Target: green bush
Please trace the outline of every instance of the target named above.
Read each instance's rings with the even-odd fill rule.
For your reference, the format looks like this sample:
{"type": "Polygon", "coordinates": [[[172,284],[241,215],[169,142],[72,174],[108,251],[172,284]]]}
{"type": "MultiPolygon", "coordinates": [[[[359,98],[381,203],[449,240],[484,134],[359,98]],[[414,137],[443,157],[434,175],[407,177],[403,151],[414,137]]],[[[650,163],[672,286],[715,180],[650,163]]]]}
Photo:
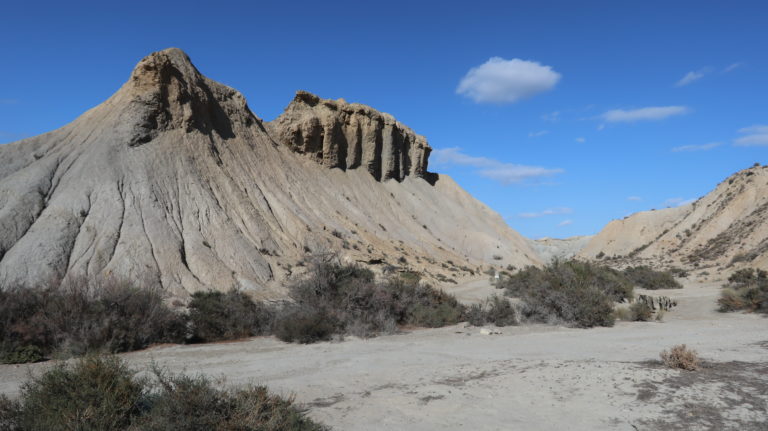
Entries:
{"type": "Polygon", "coordinates": [[[653,290],[662,289],[679,289],[683,287],[674,277],[671,271],[656,271],[647,266],[640,266],[636,267],[629,267],[623,271],[624,275],[636,286],[645,289],[653,290]]]}
{"type": "Polygon", "coordinates": [[[322,310],[318,310],[305,308],[296,308],[290,311],[285,312],[278,317],[275,328],[275,334],[278,339],[287,342],[296,342],[304,344],[330,340],[335,333],[340,333],[340,323],[330,315],[322,310]]]}
{"type": "Polygon", "coordinates": [[[464,308],[454,297],[432,287],[420,284],[418,274],[412,273],[400,274],[377,282],[371,271],[354,265],[342,265],[333,260],[320,260],[311,263],[307,277],[296,281],[289,286],[289,295],[295,304],[278,313],[275,333],[280,339],[303,342],[311,342],[330,338],[331,334],[351,334],[365,337],[394,331],[398,325],[407,325],[435,327],[458,323],[463,318],[464,308]],[[312,325],[320,325],[316,332],[312,325]],[[308,332],[302,337],[301,332],[308,332]]]}
{"type": "Polygon", "coordinates": [[[474,326],[482,326],[486,324],[493,324],[500,327],[518,325],[518,318],[517,311],[509,299],[494,295],[479,304],[474,304],[467,310],[466,317],[468,322],[474,326]]]}
{"type": "Polygon", "coordinates": [[[754,311],[768,313],[768,272],[757,269],[746,268],[735,272],[728,278],[728,284],[725,285],[720,298],[718,299],[719,311],[726,312],[741,310],[754,311]]]}
{"type": "Polygon", "coordinates": [[[233,290],[225,293],[216,291],[195,292],[188,306],[191,337],[191,342],[206,342],[238,339],[263,334],[270,333],[274,317],[273,311],[261,303],[256,303],[243,292],[233,290]]]}
{"type": "Polygon", "coordinates": [[[20,400],[12,401],[0,396],[0,430],[44,430],[48,431],[69,430],[95,431],[108,430],[142,431],[147,430],[179,430],[306,431],[323,430],[327,428],[308,419],[303,412],[295,407],[292,400],[271,395],[263,386],[249,386],[238,389],[217,389],[207,378],[168,374],[156,368],[152,379],[139,377],[120,360],[114,357],[89,356],[71,365],[60,364],[38,377],[33,377],[23,385],[20,400]]]}
{"type": "Polygon", "coordinates": [[[89,280],[69,280],[56,287],[28,288],[0,288],[0,360],[6,362],[37,361],[55,354],[63,356],[78,355],[95,351],[120,352],[141,349],[153,343],[184,341],[186,330],[184,318],[165,306],[163,292],[160,287],[149,283],[142,286],[135,286],[128,283],[111,279],[89,280]]]}
{"type": "Polygon", "coordinates": [[[647,303],[641,302],[635,302],[630,306],[629,310],[630,314],[629,316],[630,320],[635,321],[650,321],[653,315],[653,311],[647,303]]]}
{"type": "Polygon", "coordinates": [[[528,267],[509,277],[502,279],[497,287],[505,289],[505,295],[521,298],[522,302],[520,310],[523,318],[534,321],[545,322],[563,322],[577,327],[612,326],[614,322],[613,305],[615,301],[622,302],[631,298],[633,289],[631,282],[619,272],[607,267],[572,260],[570,261],[556,261],[542,268],[528,267]]]}

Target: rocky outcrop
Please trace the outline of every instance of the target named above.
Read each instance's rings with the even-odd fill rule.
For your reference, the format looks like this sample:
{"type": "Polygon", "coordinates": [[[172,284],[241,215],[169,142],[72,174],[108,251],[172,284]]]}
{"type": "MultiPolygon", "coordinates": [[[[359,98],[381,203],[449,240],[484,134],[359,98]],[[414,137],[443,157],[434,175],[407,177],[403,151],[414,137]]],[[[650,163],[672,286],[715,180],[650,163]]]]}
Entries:
{"type": "Polygon", "coordinates": [[[426,177],[428,160],[431,149],[423,136],[417,134],[388,114],[379,112],[369,106],[337,100],[322,99],[306,91],[299,91],[284,113],[266,126],[277,142],[311,158],[329,168],[350,169],[365,169],[377,180],[393,179],[401,181],[407,176],[426,177]]]}

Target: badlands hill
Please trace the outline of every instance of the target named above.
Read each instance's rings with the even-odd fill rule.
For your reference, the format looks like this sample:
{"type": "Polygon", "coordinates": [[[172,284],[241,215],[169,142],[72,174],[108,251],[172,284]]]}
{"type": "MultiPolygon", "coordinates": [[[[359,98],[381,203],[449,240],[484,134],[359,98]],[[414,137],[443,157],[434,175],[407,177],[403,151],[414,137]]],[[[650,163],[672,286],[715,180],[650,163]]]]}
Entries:
{"type": "Polygon", "coordinates": [[[306,254],[336,250],[347,260],[426,271],[428,277],[450,280],[488,263],[521,266],[540,262],[524,238],[508,227],[500,216],[465,192],[448,177],[427,172],[430,148],[425,139],[388,115],[362,105],[324,99],[299,91],[282,116],[266,124],[250,111],[242,94],[203,76],[180,49],[169,49],[151,54],[139,62],[126,83],[114,95],[61,129],[0,147],[0,284],[29,286],[77,276],[95,277],[107,275],[130,279],[151,278],[179,297],[201,289],[243,288],[263,297],[280,296],[281,282],[297,270],[297,264],[306,254]]]}
{"type": "Polygon", "coordinates": [[[690,204],[674,208],[636,213],[622,220],[613,220],[577,254],[584,259],[613,258],[626,263],[646,263],[662,267],[677,266],[689,268],[737,268],[743,266],[768,268],[768,166],[756,166],[740,171],[719,184],[712,192],[690,204]]]}

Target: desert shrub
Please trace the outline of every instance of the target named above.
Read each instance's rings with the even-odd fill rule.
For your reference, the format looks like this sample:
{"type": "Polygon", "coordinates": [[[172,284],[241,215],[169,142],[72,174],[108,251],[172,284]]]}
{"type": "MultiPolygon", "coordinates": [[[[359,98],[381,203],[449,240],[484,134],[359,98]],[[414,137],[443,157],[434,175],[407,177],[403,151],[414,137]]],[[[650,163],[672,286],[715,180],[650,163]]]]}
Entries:
{"type": "Polygon", "coordinates": [[[758,269],[746,268],[734,272],[728,279],[728,284],[725,285],[718,300],[719,311],[726,312],[741,310],[764,312],[768,312],[768,272],[758,269]]]}
{"type": "Polygon", "coordinates": [[[634,321],[650,321],[653,315],[653,312],[649,305],[643,302],[634,302],[629,308],[629,320],[634,321]]]}
{"type": "Polygon", "coordinates": [[[303,431],[328,429],[308,419],[303,412],[293,405],[293,400],[272,395],[262,386],[249,386],[238,389],[218,389],[208,378],[169,374],[155,367],[152,378],[141,378],[122,361],[114,357],[88,356],[71,365],[60,364],[37,377],[33,377],[22,386],[20,400],[12,401],[0,396],[0,430],[84,430],[182,430],[303,431]]]}
{"type": "Polygon", "coordinates": [[[340,323],[328,313],[323,310],[313,309],[302,307],[291,307],[290,311],[285,311],[279,316],[275,326],[274,332],[276,337],[281,340],[287,342],[296,342],[304,344],[330,340],[333,334],[340,332],[340,323]]]}
{"type": "Polygon", "coordinates": [[[195,292],[188,306],[191,337],[192,342],[205,342],[237,339],[271,332],[271,327],[274,317],[272,310],[262,303],[256,303],[244,293],[236,290],[227,292],[213,291],[195,292]]]}
{"type": "Polygon", "coordinates": [[[463,318],[464,307],[452,296],[428,286],[420,284],[420,277],[417,273],[406,272],[377,281],[371,271],[354,265],[341,265],[333,257],[312,261],[307,277],[296,281],[289,286],[289,294],[294,303],[279,313],[276,325],[276,336],[287,341],[311,342],[330,338],[331,334],[352,334],[365,337],[394,331],[398,325],[408,325],[434,327],[457,323],[463,318]],[[319,333],[315,333],[314,325],[319,325],[319,333]],[[300,335],[307,331],[306,338],[300,335]]]}
{"type": "Polygon", "coordinates": [[[144,382],[135,377],[135,373],[117,358],[88,356],[71,365],[59,364],[38,377],[33,377],[22,386],[19,407],[16,418],[18,428],[22,430],[116,430],[125,429],[130,425],[132,418],[139,414],[146,392],[144,382]]]}
{"type": "Polygon", "coordinates": [[[700,365],[700,361],[697,352],[694,350],[687,348],[685,344],[673,346],[669,351],[665,350],[660,353],[660,358],[664,364],[671,368],[693,371],[697,370],[700,365]]]}
{"type": "Polygon", "coordinates": [[[518,324],[518,318],[517,311],[509,299],[494,295],[479,304],[474,304],[467,309],[466,316],[467,321],[474,326],[482,326],[489,323],[498,326],[510,326],[518,324]]]}
{"type": "Polygon", "coordinates": [[[653,290],[662,289],[678,289],[683,287],[674,277],[670,271],[656,271],[647,266],[640,266],[636,267],[629,267],[623,271],[625,276],[636,286],[645,289],[653,290]]]}
{"type": "Polygon", "coordinates": [[[579,261],[572,260],[567,262],[556,261],[543,268],[528,267],[511,276],[501,279],[497,287],[504,288],[507,296],[519,297],[523,300],[520,309],[522,317],[532,321],[551,322],[563,322],[577,327],[612,326],[614,322],[613,307],[614,300],[622,302],[632,297],[632,284],[619,272],[609,268],[579,261]]]}
{"type": "Polygon", "coordinates": [[[154,374],[157,389],[148,397],[149,410],[135,420],[131,430],[153,431],[176,430],[277,430],[304,431],[328,429],[308,419],[302,411],[293,406],[293,400],[271,395],[264,386],[250,386],[238,389],[218,389],[208,378],[201,376],[176,375],[155,369],[154,374]]]}
{"type": "Polygon", "coordinates": [[[183,341],[186,329],[183,317],[175,313],[166,306],[161,288],[151,284],[139,286],[111,279],[89,280],[68,280],[56,287],[26,288],[10,288],[0,289],[0,360],[7,362],[36,361],[54,354],[66,356],[82,354],[93,351],[119,352],[140,349],[154,343],[183,341]]]}

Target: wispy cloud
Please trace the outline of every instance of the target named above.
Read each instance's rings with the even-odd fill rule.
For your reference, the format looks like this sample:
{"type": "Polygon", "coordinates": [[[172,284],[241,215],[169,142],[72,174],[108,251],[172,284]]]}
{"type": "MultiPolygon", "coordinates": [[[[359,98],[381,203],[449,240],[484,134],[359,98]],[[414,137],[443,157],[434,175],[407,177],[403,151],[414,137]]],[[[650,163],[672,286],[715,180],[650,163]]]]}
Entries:
{"type": "Polygon", "coordinates": [[[768,125],[755,125],[748,127],[737,130],[739,133],[745,135],[734,140],[734,145],[741,146],[768,146],[768,125]]]}
{"type": "Polygon", "coordinates": [[[641,197],[637,196],[630,196],[626,198],[628,199],[626,200],[633,201],[642,201],[643,199],[641,197]]]}
{"type": "Polygon", "coordinates": [[[431,161],[436,165],[450,166],[451,165],[468,166],[478,169],[477,173],[481,176],[495,180],[505,185],[524,182],[529,179],[550,176],[564,172],[562,169],[554,169],[535,166],[530,166],[500,162],[500,161],[484,157],[479,157],[471,156],[461,152],[461,149],[457,147],[441,149],[433,149],[431,161]]]}
{"type": "Polygon", "coordinates": [[[713,149],[722,145],[721,141],[709,143],[700,145],[687,145],[675,147],[670,151],[677,152],[684,152],[703,151],[707,151],[713,149]]]}
{"type": "Polygon", "coordinates": [[[478,103],[489,103],[504,104],[513,103],[533,96],[539,93],[550,90],[560,81],[561,75],[553,70],[552,67],[543,65],[537,62],[518,59],[506,60],[499,57],[493,57],[485,63],[470,69],[460,82],[455,93],[468,97],[478,103]]]}
{"type": "Polygon", "coordinates": [[[561,227],[567,226],[573,224],[573,221],[569,219],[567,219],[562,221],[556,226],[561,227]]]}
{"type": "Polygon", "coordinates": [[[549,122],[556,122],[560,120],[560,114],[562,114],[558,111],[553,111],[553,112],[541,115],[541,119],[544,121],[549,122]]]}
{"type": "Polygon", "coordinates": [[[586,139],[582,137],[579,137],[575,139],[576,142],[581,143],[585,143],[586,141],[586,139]]]}
{"type": "Polygon", "coordinates": [[[14,99],[0,99],[0,105],[8,105],[17,104],[18,102],[18,100],[14,99]]]}
{"type": "Polygon", "coordinates": [[[691,71],[686,74],[683,78],[676,82],[675,86],[680,87],[688,85],[694,82],[699,80],[711,71],[711,68],[706,67],[696,71],[691,71]]]}
{"type": "Polygon", "coordinates": [[[549,133],[549,131],[547,130],[543,130],[535,132],[530,132],[528,135],[528,137],[533,138],[543,136],[549,133]]]}
{"type": "Polygon", "coordinates": [[[730,65],[723,69],[723,73],[728,73],[734,70],[743,66],[743,63],[739,62],[737,62],[730,65]]]}
{"type": "Polygon", "coordinates": [[[674,116],[689,113],[689,108],[682,106],[665,106],[663,107],[648,107],[630,110],[618,109],[608,111],[602,114],[600,118],[609,123],[630,122],[642,121],[661,120],[674,116]]]}
{"type": "Polygon", "coordinates": [[[549,215],[568,214],[572,213],[574,211],[570,208],[564,207],[560,207],[556,208],[551,208],[538,212],[529,212],[519,213],[517,217],[526,218],[537,218],[549,215]]]}
{"type": "Polygon", "coordinates": [[[678,197],[674,197],[676,198],[670,198],[666,200],[665,199],[664,206],[669,207],[673,206],[677,207],[686,205],[692,203],[696,201],[696,199],[686,199],[678,197]]]}

